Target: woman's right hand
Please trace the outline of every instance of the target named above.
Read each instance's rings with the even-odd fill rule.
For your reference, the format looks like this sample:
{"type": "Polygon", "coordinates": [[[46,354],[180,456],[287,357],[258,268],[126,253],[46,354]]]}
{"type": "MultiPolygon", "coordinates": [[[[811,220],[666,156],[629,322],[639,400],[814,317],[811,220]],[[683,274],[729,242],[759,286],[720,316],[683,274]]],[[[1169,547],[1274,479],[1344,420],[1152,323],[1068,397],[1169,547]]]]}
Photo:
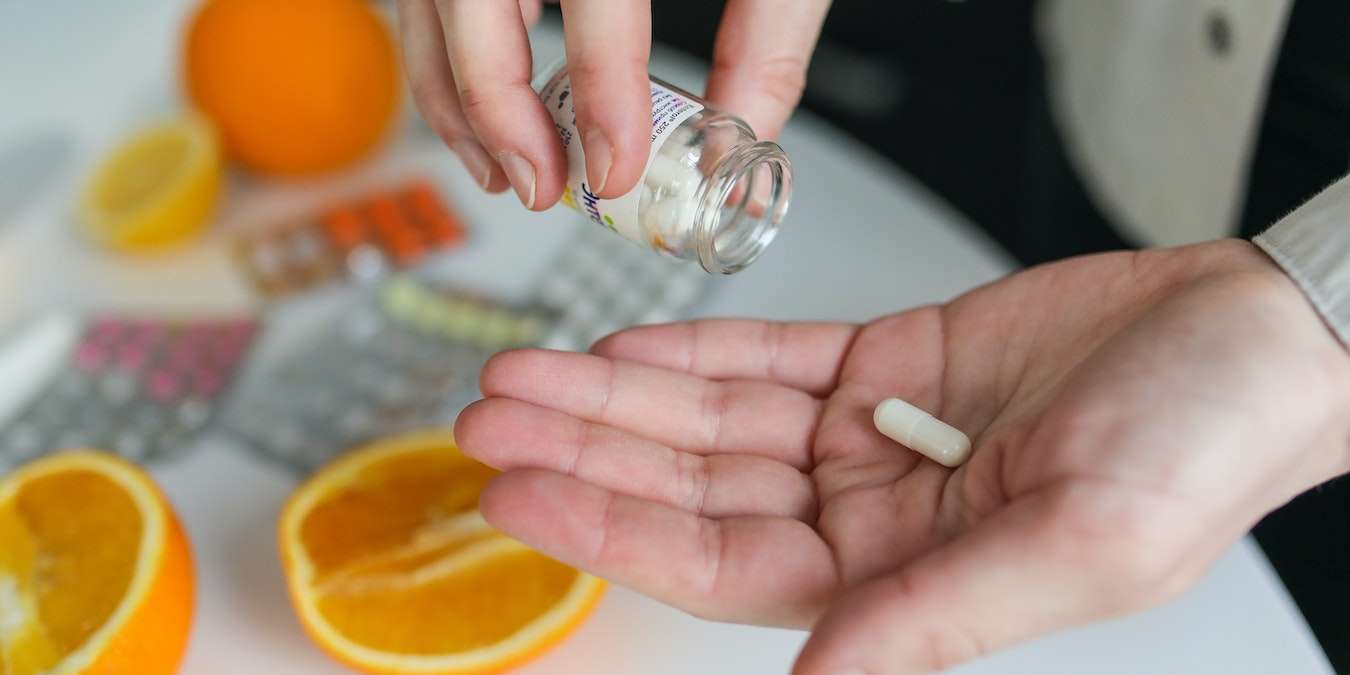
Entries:
{"type": "MultiPolygon", "coordinates": [[[[398,5],[404,61],[417,106],[428,123],[460,158],[476,182],[491,193],[513,188],[523,204],[534,211],[549,208],[560,198],[566,177],[566,159],[554,123],[530,85],[533,63],[526,28],[540,15],[540,0],[400,0],[398,5]]],[[[588,181],[605,199],[623,195],[633,189],[644,171],[650,145],[650,96],[648,66],[651,32],[650,4],[639,0],[562,0],[566,53],[575,94],[578,128],[586,158],[588,181]]],[[[762,139],[776,136],[797,104],[804,85],[806,68],[830,0],[728,0],[717,38],[707,94],[711,103],[748,121],[762,139]]]]}

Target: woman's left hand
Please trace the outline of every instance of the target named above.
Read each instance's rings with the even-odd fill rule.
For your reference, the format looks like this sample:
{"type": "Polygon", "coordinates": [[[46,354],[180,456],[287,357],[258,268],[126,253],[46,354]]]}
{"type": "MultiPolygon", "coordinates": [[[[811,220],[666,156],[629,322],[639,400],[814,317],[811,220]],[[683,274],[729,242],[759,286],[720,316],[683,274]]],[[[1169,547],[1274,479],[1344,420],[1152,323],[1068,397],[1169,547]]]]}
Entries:
{"type": "Polygon", "coordinates": [[[487,365],[481,386],[487,397],[460,416],[455,435],[466,452],[504,471],[484,492],[481,509],[491,524],[553,556],[703,617],[815,630],[795,668],[800,675],[898,675],[943,669],[1045,633],[1154,605],[1186,589],[1262,516],[1300,492],[1350,468],[1350,358],[1291,281],[1250,243],[1227,241],[1183,248],[1091,256],[1026,270],[942,305],[911,310],[864,325],[708,321],[633,329],[600,341],[591,355],[536,351],[502,353],[487,365]],[[890,395],[911,401],[966,432],[975,443],[972,458],[956,471],[935,464],[881,436],[872,426],[872,407],[890,395]]]}

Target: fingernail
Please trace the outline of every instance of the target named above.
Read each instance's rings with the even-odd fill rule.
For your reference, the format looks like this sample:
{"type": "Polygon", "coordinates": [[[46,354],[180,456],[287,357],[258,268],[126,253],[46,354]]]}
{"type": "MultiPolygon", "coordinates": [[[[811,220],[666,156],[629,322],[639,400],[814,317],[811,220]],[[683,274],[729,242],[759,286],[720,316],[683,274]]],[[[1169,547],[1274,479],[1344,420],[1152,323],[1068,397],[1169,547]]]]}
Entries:
{"type": "Polygon", "coordinates": [[[586,164],[588,179],[593,187],[593,194],[600,194],[604,189],[612,163],[612,148],[605,134],[598,130],[590,130],[583,139],[583,147],[586,164]]]}
{"type": "Polygon", "coordinates": [[[482,188],[486,189],[490,180],[493,164],[491,158],[482,146],[474,140],[461,140],[451,145],[451,149],[459,158],[471,176],[482,188]]]}
{"type": "Polygon", "coordinates": [[[533,209],[535,197],[535,174],[534,169],[530,162],[516,153],[507,152],[499,155],[498,160],[502,166],[514,190],[527,209],[533,209]]]}

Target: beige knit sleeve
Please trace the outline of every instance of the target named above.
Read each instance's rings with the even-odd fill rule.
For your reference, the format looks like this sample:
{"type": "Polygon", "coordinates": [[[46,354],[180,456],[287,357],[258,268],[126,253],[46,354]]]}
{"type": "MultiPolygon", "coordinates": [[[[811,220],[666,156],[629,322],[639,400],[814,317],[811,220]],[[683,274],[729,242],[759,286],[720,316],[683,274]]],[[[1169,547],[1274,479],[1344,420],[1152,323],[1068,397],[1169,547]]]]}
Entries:
{"type": "Polygon", "coordinates": [[[1333,184],[1301,207],[1255,238],[1254,243],[1270,255],[1301,288],[1321,315],[1345,345],[1350,348],[1350,176],[1333,184]]]}

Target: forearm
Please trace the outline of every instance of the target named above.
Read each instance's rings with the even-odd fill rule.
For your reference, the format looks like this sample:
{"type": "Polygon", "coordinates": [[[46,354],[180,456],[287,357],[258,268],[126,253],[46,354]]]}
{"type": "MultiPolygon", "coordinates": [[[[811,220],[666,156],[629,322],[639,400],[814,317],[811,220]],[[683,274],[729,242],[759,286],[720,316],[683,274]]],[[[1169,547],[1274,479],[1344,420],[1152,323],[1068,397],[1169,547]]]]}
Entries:
{"type": "Polygon", "coordinates": [[[1350,382],[1345,381],[1350,360],[1350,176],[1334,184],[1254,239],[1254,243],[1272,259],[1300,291],[1302,301],[1311,307],[1337,342],[1335,348],[1328,345],[1309,354],[1309,358],[1325,364],[1334,381],[1327,392],[1329,398],[1326,448],[1329,478],[1350,471],[1350,382]]]}

